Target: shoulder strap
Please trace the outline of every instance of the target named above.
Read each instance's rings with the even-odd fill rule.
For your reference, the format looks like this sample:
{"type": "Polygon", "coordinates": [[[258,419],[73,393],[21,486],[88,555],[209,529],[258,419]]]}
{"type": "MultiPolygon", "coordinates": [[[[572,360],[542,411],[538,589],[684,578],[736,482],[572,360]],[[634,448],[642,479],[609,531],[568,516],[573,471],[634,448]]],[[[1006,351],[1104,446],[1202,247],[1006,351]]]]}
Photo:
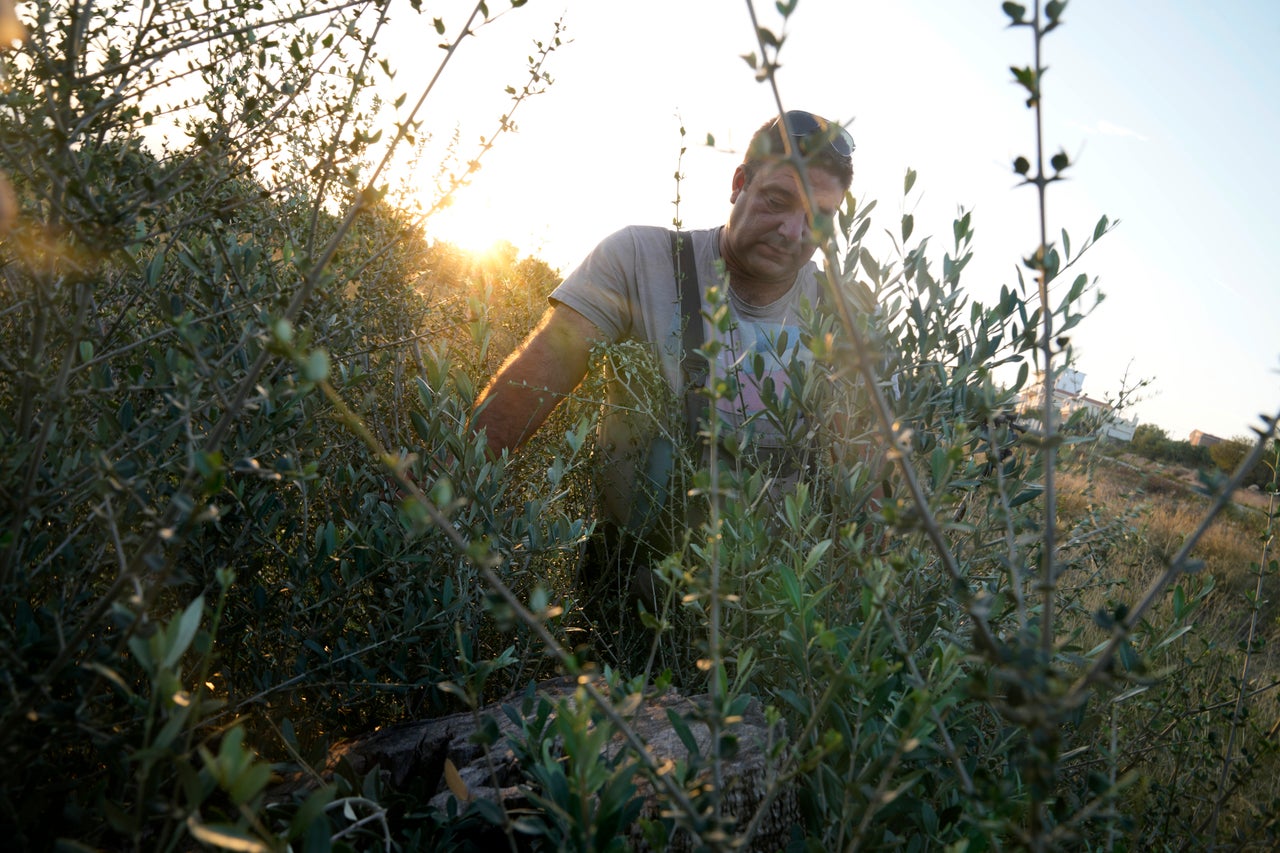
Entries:
{"type": "Polygon", "coordinates": [[[684,232],[671,231],[672,251],[676,282],[679,291],[683,328],[681,372],[682,376],[686,427],[690,438],[696,440],[699,435],[699,423],[706,407],[702,393],[709,371],[706,359],[699,351],[704,344],[704,332],[701,308],[701,298],[692,238],[684,232]]]}

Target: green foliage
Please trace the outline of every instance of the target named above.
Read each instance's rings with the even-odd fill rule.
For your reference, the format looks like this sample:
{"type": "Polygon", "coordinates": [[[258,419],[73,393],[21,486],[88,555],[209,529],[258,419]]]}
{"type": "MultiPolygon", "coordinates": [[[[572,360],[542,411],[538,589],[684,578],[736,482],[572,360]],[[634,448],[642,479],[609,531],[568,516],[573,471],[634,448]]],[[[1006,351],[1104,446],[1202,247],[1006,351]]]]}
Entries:
{"type": "MultiPolygon", "coordinates": [[[[477,388],[540,315],[555,272],[510,250],[479,263],[436,243],[376,185],[382,141],[369,86],[387,68],[371,50],[387,4],[213,4],[195,17],[185,3],[118,4],[29,4],[27,46],[6,59],[0,158],[21,213],[0,240],[5,293],[0,325],[0,676],[8,701],[0,711],[0,822],[15,845],[155,849],[464,849],[478,837],[548,849],[620,849],[634,823],[654,847],[683,840],[721,850],[759,838],[766,809],[734,818],[723,764],[742,749],[730,727],[754,697],[788,737],[766,745],[770,770],[756,791],[767,805],[795,794],[794,845],[805,849],[1194,847],[1230,830],[1241,844],[1274,842],[1274,754],[1248,670],[1264,639],[1254,631],[1237,645],[1197,633],[1193,622],[1217,589],[1182,552],[1142,596],[1118,586],[1109,558],[1132,530],[1095,507],[1059,539],[1054,472],[1064,435],[1028,433],[1010,414],[1034,363],[1047,370],[1064,355],[1053,342],[1087,314],[1093,287],[1081,273],[1055,305],[1047,292],[1113,224],[1103,216],[1084,241],[1034,247],[1016,281],[982,304],[960,282],[973,253],[974,215],[961,212],[942,251],[907,217],[893,221],[893,256],[876,258],[864,244],[876,202],[850,197],[839,215],[824,307],[805,318],[804,358],[791,363],[787,390],[765,389],[763,419],[803,439],[797,488],[781,491],[716,420],[707,455],[684,453],[679,416],[643,354],[624,344],[596,354],[671,448],[673,473],[697,523],[669,513],[652,607],[638,613],[623,581],[599,608],[574,584],[600,475],[590,442],[602,389],[584,385],[518,459],[491,459],[469,426],[477,388]],[[607,696],[583,682],[575,701],[552,704],[526,692],[511,743],[529,808],[430,809],[422,787],[397,791],[344,763],[320,776],[329,743],[398,719],[481,706],[551,672],[604,669],[607,696]],[[673,767],[655,767],[622,713],[672,684],[706,699],[669,722],[689,753],[673,767]],[[201,83],[162,103],[159,84],[188,77],[201,83]],[[659,818],[639,821],[641,789],[654,791],[659,818]],[[185,133],[157,143],[158,121],[185,133]]],[[[777,4],[784,28],[757,27],[759,79],[773,83],[794,2],[777,4]]],[[[1014,170],[1041,193],[1071,164],[1064,155],[1017,159],[1014,170]]],[[[1005,3],[1005,13],[1039,39],[1062,23],[1063,2],[1037,10],[1005,3]]],[[[1042,108],[1042,68],[1013,69],[1033,108],[1042,108]]],[[[1256,617],[1275,569],[1264,548],[1250,600],[1256,617]]],[[[724,396],[759,365],[745,362],[709,387],[724,396]]],[[[1133,448],[1161,453],[1168,436],[1140,427],[1133,448]]],[[[543,82],[549,44],[531,63],[528,94],[543,82]]],[[[394,128],[398,140],[422,131],[409,118],[394,128]]],[[[483,728],[474,745],[491,751],[498,733],[483,728]]]]}
{"type": "MultiPolygon", "coordinates": [[[[1245,437],[1239,436],[1212,445],[1207,448],[1209,458],[1218,469],[1227,474],[1234,472],[1244,461],[1252,449],[1255,441],[1245,437]]],[[[1269,450],[1245,472],[1244,485],[1265,488],[1274,478],[1273,467],[1267,464],[1268,457],[1274,456],[1274,451],[1269,450]]]]}
{"type": "Polygon", "coordinates": [[[1233,471],[1237,468],[1247,455],[1253,443],[1243,438],[1234,438],[1229,440],[1214,444],[1209,447],[1209,455],[1214,464],[1221,470],[1228,472],[1233,471]]]}
{"type": "Polygon", "coordinates": [[[12,228],[0,237],[5,292],[0,321],[0,642],[6,702],[0,714],[0,821],[17,847],[47,848],[58,836],[95,846],[171,849],[203,844],[241,849],[270,849],[290,842],[327,850],[353,806],[326,812],[341,787],[327,786],[292,807],[292,819],[269,811],[265,788],[273,767],[257,754],[316,765],[330,739],[396,715],[446,707],[438,684],[455,676],[457,636],[494,636],[476,569],[400,490],[397,476],[428,484],[457,527],[479,540],[495,529],[520,531],[540,549],[546,534],[580,537],[582,529],[538,503],[512,507],[501,471],[464,435],[476,383],[490,371],[488,308],[457,288],[465,279],[487,280],[511,302],[546,292],[555,275],[542,263],[506,256],[482,268],[423,238],[421,227],[366,182],[380,150],[369,86],[387,70],[370,51],[385,4],[211,4],[192,16],[186,3],[119,4],[28,4],[25,45],[5,58],[0,160],[20,210],[12,228]],[[455,503],[442,467],[470,482],[475,500],[455,503]]]}
{"type": "Polygon", "coordinates": [[[1206,468],[1213,464],[1209,447],[1193,446],[1187,441],[1177,441],[1170,439],[1165,431],[1157,426],[1149,424],[1141,424],[1135,430],[1129,449],[1136,454],[1152,460],[1196,468],[1206,468]]]}
{"type": "Polygon", "coordinates": [[[639,816],[641,804],[632,781],[638,767],[630,753],[620,749],[612,759],[601,759],[613,731],[590,701],[560,701],[554,709],[545,699],[538,701],[536,711],[531,714],[527,698],[523,714],[516,717],[523,730],[517,744],[519,764],[528,768],[533,790],[531,798],[538,811],[520,830],[543,838],[550,849],[584,851],[622,851],[628,849],[625,831],[639,816]]]}
{"type": "Polygon", "coordinates": [[[1165,442],[1169,440],[1167,433],[1159,427],[1152,424],[1141,424],[1136,428],[1130,445],[1134,451],[1145,456],[1153,453],[1165,442]]]}

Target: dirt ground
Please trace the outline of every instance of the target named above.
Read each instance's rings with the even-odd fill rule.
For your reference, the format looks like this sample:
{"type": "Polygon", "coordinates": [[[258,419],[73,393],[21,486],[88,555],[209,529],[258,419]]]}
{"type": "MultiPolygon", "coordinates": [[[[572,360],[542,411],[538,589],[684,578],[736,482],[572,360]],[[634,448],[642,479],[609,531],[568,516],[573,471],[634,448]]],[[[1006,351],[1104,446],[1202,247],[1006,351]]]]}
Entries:
{"type": "Polygon", "coordinates": [[[1254,491],[1247,489],[1239,489],[1232,498],[1236,503],[1253,507],[1265,511],[1271,506],[1272,495],[1259,491],[1254,491]]]}

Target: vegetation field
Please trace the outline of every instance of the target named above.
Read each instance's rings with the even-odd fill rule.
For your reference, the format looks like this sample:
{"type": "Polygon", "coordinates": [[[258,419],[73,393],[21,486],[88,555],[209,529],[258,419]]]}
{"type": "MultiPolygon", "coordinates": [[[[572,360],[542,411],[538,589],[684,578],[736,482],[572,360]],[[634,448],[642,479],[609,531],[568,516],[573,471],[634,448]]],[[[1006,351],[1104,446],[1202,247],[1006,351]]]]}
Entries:
{"type": "MultiPolygon", "coordinates": [[[[1082,265],[1113,227],[1107,217],[1029,247],[1018,275],[985,304],[971,297],[964,269],[975,251],[972,215],[960,210],[948,235],[916,235],[912,221],[852,195],[821,232],[828,308],[804,319],[809,359],[792,364],[788,393],[767,398],[765,418],[806,426],[803,483],[779,501],[716,419],[704,424],[707,453],[688,449],[642,350],[626,344],[598,348],[595,359],[635,391],[634,412],[674,439],[673,467],[698,524],[673,511],[649,609],[619,593],[588,597],[577,572],[593,535],[600,468],[592,435],[605,400],[598,381],[584,383],[521,454],[493,456],[471,427],[478,390],[541,314],[558,272],[509,248],[478,260],[430,239],[429,212],[408,210],[386,187],[385,170],[425,132],[416,113],[388,130],[371,82],[394,72],[376,51],[390,2],[60,1],[0,8],[0,538],[0,838],[18,850],[467,850],[496,842],[510,850],[735,849],[842,850],[1272,850],[1279,842],[1274,421],[1240,444],[1239,465],[1197,464],[1194,483],[1099,445],[1075,427],[1028,432],[1010,414],[1031,377],[1072,363],[1069,335],[1097,298],[1082,265]],[[502,765],[514,803],[478,798],[444,766],[439,787],[325,760],[333,743],[399,722],[476,709],[500,699],[527,711],[500,757],[496,726],[480,725],[474,751],[502,765]],[[756,706],[773,732],[754,810],[734,812],[724,768],[742,749],[732,726],[756,706]],[[667,687],[701,699],[668,720],[687,750],[679,761],[657,763],[628,716],[667,687]],[[577,679],[572,700],[539,703],[528,685],[562,674],[577,679]],[[1261,465],[1271,470],[1255,506],[1230,500],[1261,465]],[[783,839],[764,844],[763,814],[787,802],[783,839]],[[872,227],[892,233],[897,251],[877,258],[861,242],[872,227]]],[[[1033,207],[1074,164],[1027,138],[1011,168],[1033,207]]],[[[1002,5],[1030,45],[1071,36],[1063,2],[1002,5]]],[[[785,83],[782,34],[761,25],[751,72],[776,90],[785,83]]],[[[1012,73],[1029,121],[1054,103],[1035,59],[1012,73]]],[[[551,32],[529,58],[529,83],[509,90],[516,105],[551,82],[542,65],[560,44],[551,32]]],[[[447,200],[471,165],[432,171],[447,200]]],[[[711,399],[731,388],[747,364],[708,383],[711,399]]],[[[466,26],[481,27],[491,11],[481,2],[466,26]]],[[[784,25],[796,2],[775,5],[784,25]]]]}

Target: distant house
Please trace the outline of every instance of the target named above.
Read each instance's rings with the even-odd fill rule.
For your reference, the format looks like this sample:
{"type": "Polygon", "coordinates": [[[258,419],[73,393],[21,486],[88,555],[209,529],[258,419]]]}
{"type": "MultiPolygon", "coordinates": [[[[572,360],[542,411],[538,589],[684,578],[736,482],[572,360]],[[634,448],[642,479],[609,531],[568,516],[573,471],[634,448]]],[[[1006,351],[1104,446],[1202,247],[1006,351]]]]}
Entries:
{"type": "MultiPolygon", "coordinates": [[[[1130,420],[1121,418],[1112,405],[1083,394],[1084,374],[1078,371],[1068,369],[1061,372],[1054,384],[1052,406],[1059,419],[1057,425],[1065,424],[1074,417],[1087,419],[1089,423],[1096,424],[1094,431],[1098,434],[1120,441],[1131,441],[1137,426],[1137,417],[1130,420]]],[[[1043,374],[1038,374],[1036,381],[1022,393],[1019,408],[1020,412],[1038,420],[1044,416],[1044,393],[1043,374]]]]}
{"type": "Polygon", "coordinates": [[[1209,447],[1224,442],[1224,439],[1198,430],[1194,430],[1190,433],[1189,442],[1192,446],[1198,446],[1209,447]]]}

